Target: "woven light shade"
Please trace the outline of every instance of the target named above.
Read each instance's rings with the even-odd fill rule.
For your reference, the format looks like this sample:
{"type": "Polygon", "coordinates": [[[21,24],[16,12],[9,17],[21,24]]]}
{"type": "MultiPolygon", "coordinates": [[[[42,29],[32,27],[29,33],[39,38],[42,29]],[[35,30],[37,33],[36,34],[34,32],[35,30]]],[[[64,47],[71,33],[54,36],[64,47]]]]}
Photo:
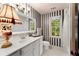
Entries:
{"type": "Polygon", "coordinates": [[[15,11],[15,9],[11,6],[7,4],[4,4],[2,10],[0,12],[0,22],[10,23],[17,24],[22,24],[22,23],[19,18],[15,11]]]}

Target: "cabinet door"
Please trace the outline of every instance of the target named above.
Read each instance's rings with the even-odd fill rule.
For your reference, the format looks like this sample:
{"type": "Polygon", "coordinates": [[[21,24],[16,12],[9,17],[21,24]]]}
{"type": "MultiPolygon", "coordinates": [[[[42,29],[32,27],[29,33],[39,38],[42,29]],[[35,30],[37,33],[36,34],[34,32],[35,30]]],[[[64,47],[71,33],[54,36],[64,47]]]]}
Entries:
{"type": "Polygon", "coordinates": [[[17,51],[11,54],[10,56],[20,56],[20,51],[21,50],[17,51]]]}
{"type": "Polygon", "coordinates": [[[33,48],[32,44],[30,44],[28,45],[23,48],[22,49],[22,56],[33,56],[33,48]]]}
{"type": "Polygon", "coordinates": [[[40,55],[42,55],[43,51],[43,37],[41,37],[40,40],[40,55]]]}
{"type": "Polygon", "coordinates": [[[33,50],[34,56],[39,56],[40,54],[40,40],[38,40],[34,42],[33,45],[33,49],[34,51],[33,50]]]}

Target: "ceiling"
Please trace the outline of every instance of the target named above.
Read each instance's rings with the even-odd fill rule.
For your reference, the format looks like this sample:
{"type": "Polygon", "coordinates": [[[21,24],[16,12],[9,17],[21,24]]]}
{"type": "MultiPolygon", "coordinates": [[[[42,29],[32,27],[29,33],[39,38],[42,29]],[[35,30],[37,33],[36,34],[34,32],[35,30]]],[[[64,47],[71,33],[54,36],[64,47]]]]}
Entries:
{"type": "Polygon", "coordinates": [[[64,9],[68,7],[68,3],[30,3],[30,7],[31,5],[33,9],[34,8],[36,10],[41,14],[43,14],[51,12],[51,10],[57,10],[64,9]]]}

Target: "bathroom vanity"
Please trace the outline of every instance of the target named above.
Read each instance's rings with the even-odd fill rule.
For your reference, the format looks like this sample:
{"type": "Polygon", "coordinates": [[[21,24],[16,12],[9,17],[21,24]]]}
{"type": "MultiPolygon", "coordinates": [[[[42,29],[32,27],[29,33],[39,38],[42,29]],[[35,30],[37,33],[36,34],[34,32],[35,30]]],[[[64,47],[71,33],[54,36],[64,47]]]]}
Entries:
{"type": "MultiPolygon", "coordinates": [[[[42,55],[43,51],[43,36],[33,37],[26,36],[25,34],[18,34],[20,35],[16,34],[12,36],[10,40],[11,41],[13,45],[11,47],[7,48],[0,48],[0,56],[38,56],[42,55]]],[[[0,40],[2,39],[1,37],[0,40]]],[[[0,45],[1,47],[1,42],[0,45]]]]}

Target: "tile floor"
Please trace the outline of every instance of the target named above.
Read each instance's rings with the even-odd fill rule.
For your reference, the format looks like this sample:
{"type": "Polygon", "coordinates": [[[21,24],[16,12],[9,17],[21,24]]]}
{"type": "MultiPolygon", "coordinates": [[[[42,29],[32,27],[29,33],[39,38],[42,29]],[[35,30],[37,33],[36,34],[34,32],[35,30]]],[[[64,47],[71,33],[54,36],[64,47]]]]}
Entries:
{"type": "Polygon", "coordinates": [[[52,47],[46,50],[45,48],[42,56],[68,56],[68,55],[63,49],[63,48],[55,46],[52,46],[52,47]]]}

